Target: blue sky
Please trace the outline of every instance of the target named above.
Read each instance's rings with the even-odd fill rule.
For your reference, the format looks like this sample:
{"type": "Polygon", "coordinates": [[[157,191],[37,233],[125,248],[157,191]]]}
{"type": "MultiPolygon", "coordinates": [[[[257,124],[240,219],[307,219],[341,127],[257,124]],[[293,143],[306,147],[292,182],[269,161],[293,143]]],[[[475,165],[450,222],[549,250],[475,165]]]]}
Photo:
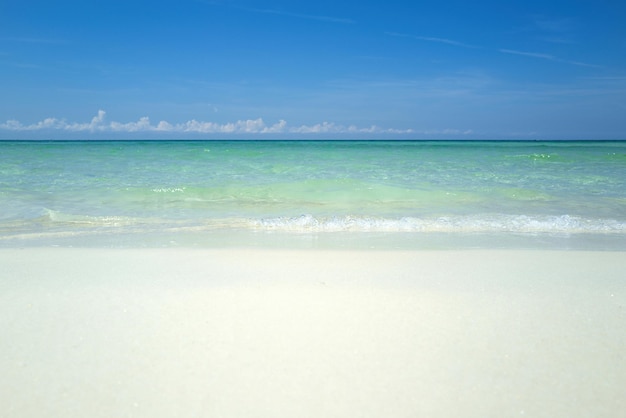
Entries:
{"type": "Polygon", "coordinates": [[[626,4],[622,0],[566,1],[545,0],[505,1],[314,1],[188,0],[166,1],[54,1],[0,0],[0,139],[63,138],[296,138],[626,139],[626,4]]]}

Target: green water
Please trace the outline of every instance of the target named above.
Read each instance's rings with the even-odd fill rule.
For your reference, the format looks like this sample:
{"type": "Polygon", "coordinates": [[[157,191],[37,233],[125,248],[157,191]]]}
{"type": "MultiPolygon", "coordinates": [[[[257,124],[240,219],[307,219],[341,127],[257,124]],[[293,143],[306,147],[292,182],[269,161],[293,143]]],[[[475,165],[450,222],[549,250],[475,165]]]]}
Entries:
{"type": "Polygon", "coordinates": [[[435,233],[462,234],[578,234],[611,235],[610,242],[621,242],[626,234],[626,142],[591,142],[335,141],[186,141],[15,142],[0,142],[0,236],[6,244],[51,234],[76,235],[120,234],[156,232],[174,228],[198,231],[225,230],[240,231],[278,231],[305,234],[364,232],[415,234],[435,233]]]}

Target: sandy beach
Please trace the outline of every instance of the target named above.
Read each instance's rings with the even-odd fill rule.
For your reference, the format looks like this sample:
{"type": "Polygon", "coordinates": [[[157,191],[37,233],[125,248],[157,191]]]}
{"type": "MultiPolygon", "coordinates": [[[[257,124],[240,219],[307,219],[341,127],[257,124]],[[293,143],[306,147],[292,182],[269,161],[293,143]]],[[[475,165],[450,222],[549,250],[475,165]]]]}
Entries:
{"type": "Polygon", "coordinates": [[[448,251],[357,251],[230,249],[111,249],[33,248],[0,250],[0,371],[0,409],[5,417],[516,417],[619,417],[626,409],[626,279],[626,253],[618,252],[482,250],[448,251]]]}

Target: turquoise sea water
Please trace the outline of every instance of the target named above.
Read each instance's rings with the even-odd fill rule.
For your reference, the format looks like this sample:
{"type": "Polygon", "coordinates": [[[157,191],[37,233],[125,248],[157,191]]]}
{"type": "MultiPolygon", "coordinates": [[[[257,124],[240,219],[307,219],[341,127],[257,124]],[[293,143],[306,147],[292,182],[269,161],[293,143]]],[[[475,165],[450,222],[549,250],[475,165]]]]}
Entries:
{"type": "Polygon", "coordinates": [[[423,247],[493,247],[506,246],[611,249],[626,249],[626,142],[394,141],[74,141],[59,142],[0,141],[0,246],[71,245],[139,246],[300,245],[423,247]]]}

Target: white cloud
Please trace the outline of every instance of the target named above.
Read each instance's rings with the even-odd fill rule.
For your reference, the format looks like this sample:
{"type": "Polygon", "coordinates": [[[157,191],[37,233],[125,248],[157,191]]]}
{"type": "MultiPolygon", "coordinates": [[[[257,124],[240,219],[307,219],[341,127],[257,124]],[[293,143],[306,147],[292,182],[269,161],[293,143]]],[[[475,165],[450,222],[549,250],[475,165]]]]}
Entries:
{"type": "Polygon", "coordinates": [[[93,117],[90,123],[84,124],[75,123],[69,124],[65,124],[65,122],[61,122],[61,126],[56,129],[65,129],[71,131],[91,131],[102,130],[106,112],[102,110],[99,110],[97,115],[93,117]]]}
{"type": "Polygon", "coordinates": [[[279,133],[284,132],[287,126],[287,122],[284,120],[280,120],[279,122],[271,126],[264,129],[263,133],[279,133]]]}
{"type": "Polygon", "coordinates": [[[143,117],[134,122],[128,122],[106,121],[106,114],[105,110],[99,110],[89,123],[69,123],[63,119],[49,118],[33,124],[27,125],[15,120],[10,120],[0,125],[0,129],[11,131],[39,131],[50,130],[78,132],[103,132],[126,133],[146,132],[224,134],[356,134],[360,133],[379,134],[408,134],[417,132],[412,129],[405,129],[383,128],[373,125],[369,127],[346,126],[330,122],[323,122],[312,125],[289,126],[285,120],[279,120],[276,124],[269,125],[261,118],[236,121],[222,124],[214,122],[191,120],[181,123],[174,124],[167,121],[160,121],[156,124],[152,123],[148,117],[143,117]]]}

